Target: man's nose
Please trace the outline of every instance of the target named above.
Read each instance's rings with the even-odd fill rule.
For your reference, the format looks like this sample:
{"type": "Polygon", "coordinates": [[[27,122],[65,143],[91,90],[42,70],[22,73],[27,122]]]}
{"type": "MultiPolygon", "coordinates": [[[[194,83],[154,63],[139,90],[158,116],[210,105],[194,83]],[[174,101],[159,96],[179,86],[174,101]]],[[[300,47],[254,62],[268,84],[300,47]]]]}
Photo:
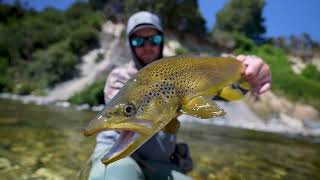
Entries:
{"type": "Polygon", "coordinates": [[[145,45],[144,43],[145,48],[151,48],[153,46],[151,42],[149,41],[145,41],[145,45]]]}

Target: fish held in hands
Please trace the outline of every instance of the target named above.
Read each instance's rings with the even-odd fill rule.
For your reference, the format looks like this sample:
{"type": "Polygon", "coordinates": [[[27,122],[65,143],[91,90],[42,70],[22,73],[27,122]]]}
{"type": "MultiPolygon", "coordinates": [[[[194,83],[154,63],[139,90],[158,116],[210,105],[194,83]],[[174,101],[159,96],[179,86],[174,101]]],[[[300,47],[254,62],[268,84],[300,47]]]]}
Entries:
{"type": "Polygon", "coordinates": [[[156,61],[148,65],[132,77],[121,89],[114,98],[110,100],[96,118],[91,121],[84,132],[85,136],[91,136],[101,131],[114,130],[120,132],[120,136],[109,152],[102,158],[102,162],[107,165],[131,154],[145,142],[162,129],[163,129],[180,114],[186,114],[200,118],[206,119],[224,115],[224,110],[215,104],[212,100],[212,96],[219,96],[227,100],[237,100],[243,97],[243,93],[233,86],[239,86],[245,84],[242,78],[242,74],[245,68],[242,63],[232,58],[180,56],[165,58],[156,61]]]}

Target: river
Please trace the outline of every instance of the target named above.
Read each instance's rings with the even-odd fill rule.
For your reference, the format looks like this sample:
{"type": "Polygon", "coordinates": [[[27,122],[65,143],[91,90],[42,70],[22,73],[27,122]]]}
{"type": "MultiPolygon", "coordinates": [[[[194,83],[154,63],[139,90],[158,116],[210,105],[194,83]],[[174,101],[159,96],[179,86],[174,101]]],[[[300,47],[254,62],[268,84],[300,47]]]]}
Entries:
{"type": "MultiPolygon", "coordinates": [[[[88,159],[94,147],[95,138],[87,138],[82,135],[82,130],[96,113],[91,111],[79,111],[73,108],[66,108],[49,105],[42,106],[30,104],[23,104],[19,102],[10,100],[0,100],[0,176],[2,180],[23,179],[77,179],[85,177],[90,166],[88,159]]],[[[188,142],[196,168],[189,174],[195,179],[320,179],[320,145],[319,138],[311,137],[293,136],[246,130],[209,124],[202,124],[194,122],[183,122],[178,137],[180,141],[188,142]]]]}

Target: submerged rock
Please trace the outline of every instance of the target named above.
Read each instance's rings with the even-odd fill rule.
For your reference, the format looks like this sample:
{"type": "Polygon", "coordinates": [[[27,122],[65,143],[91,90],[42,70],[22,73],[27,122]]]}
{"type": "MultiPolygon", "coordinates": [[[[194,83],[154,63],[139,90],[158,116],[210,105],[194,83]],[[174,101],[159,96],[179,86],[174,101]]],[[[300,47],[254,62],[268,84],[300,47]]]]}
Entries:
{"type": "Polygon", "coordinates": [[[76,110],[82,111],[80,110],[86,110],[90,108],[90,105],[88,104],[83,104],[75,106],[76,110]]]}
{"type": "Polygon", "coordinates": [[[292,112],[293,117],[295,117],[299,119],[306,120],[306,119],[311,120],[309,119],[313,120],[317,120],[319,117],[319,112],[314,108],[308,105],[296,104],[293,110],[293,114],[292,112]]]}
{"type": "Polygon", "coordinates": [[[31,176],[34,178],[45,178],[47,180],[61,180],[65,179],[63,177],[59,175],[54,173],[52,170],[45,168],[40,168],[31,176]]]}
{"type": "Polygon", "coordinates": [[[55,104],[56,106],[66,108],[71,106],[71,104],[69,102],[65,101],[59,101],[61,102],[56,102],[55,104]]]}
{"type": "Polygon", "coordinates": [[[53,154],[49,153],[50,154],[47,154],[44,156],[40,158],[40,162],[44,164],[46,164],[52,161],[53,157],[53,154]]]}
{"type": "Polygon", "coordinates": [[[0,158],[0,170],[7,170],[11,168],[11,163],[8,159],[1,157],[0,158]]]}
{"type": "Polygon", "coordinates": [[[19,119],[15,117],[1,117],[0,120],[0,125],[14,125],[19,123],[19,119]]]}
{"type": "Polygon", "coordinates": [[[97,112],[101,111],[104,107],[104,105],[100,105],[98,106],[94,106],[93,105],[92,110],[97,112]]]}
{"type": "Polygon", "coordinates": [[[36,166],[34,165],[38,164],[39,160],[38,157],[34,156],[36,155],[31,154],[29,155],[23,156],[20,158],[21,164],[22,165],[29,167],[36,166]]]}

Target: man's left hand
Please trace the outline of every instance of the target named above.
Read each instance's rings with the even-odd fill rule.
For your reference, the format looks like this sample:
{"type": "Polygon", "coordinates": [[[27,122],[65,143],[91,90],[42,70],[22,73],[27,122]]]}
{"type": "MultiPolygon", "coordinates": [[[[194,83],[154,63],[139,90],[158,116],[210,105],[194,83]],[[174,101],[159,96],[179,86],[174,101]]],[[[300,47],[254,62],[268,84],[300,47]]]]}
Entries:
{"type": "Polygon", "coordinates": [[[235,58],[240,61],[247,66],[244,73],[244,77],[251,86],[252,90],[251,90],[254,96],[257,96],[265,92],[270,89],[271,85],[271,72],[269,66],[260,58],[256,56],[250,56],[252,55],[247,56],[243,55],[240,55],[235,58]]]}

